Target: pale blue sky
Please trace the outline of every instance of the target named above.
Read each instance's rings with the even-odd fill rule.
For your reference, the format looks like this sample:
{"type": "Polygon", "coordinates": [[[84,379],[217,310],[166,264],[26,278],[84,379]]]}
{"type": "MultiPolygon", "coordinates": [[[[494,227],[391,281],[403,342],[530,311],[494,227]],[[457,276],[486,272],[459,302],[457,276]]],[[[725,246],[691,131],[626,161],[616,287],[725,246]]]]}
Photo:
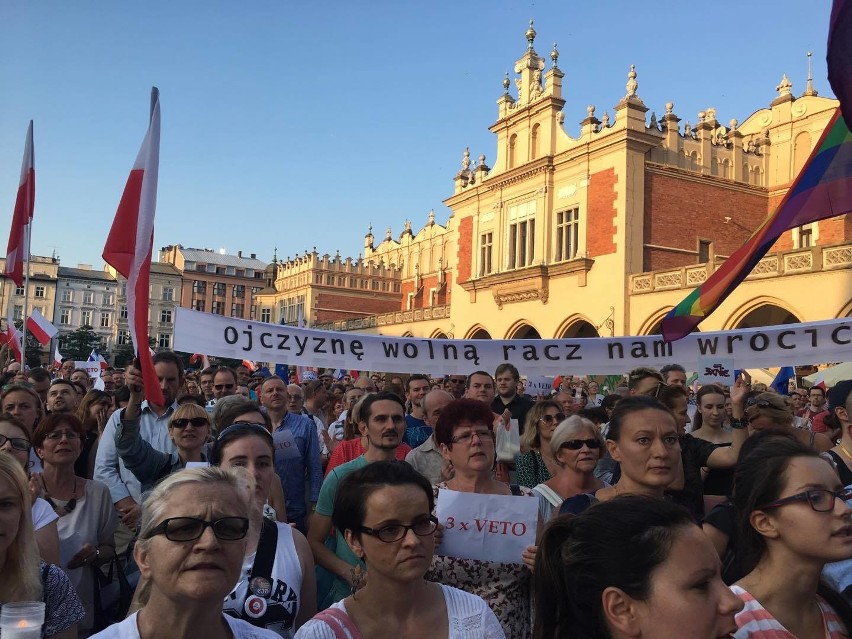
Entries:
{"type": "Polygon", "coordinates": [[[606,2],[490,0],[486,2],[331,1],[327,2],[180,0],[142,2],[43,0],[0,0],[0,240],[5,244],[17,185],[27,121],[35,119],[37,194],[32,246],[34,254],[49,255],[55,248],[67,267],[84,261],[100,268],[103,245],[125,182],[146,128],[151,85],[161,89],[162,136],[155,248],[171,243],[255,253],[268,262],[276,244],[280,258],[317,246],[320,253],[359,254],[369,222],[380,239],[389,224],[397,237],[407,217],[419,230],[432,207],[443,224],[450,213],[441,201],[450,196],[465,146],[493,161],[496,141],[487,128],[495,120],[503,75],[525,51],[527,20],[535,19],[537,53],[546,57],[554,41],[559,42],[567,132],[576,136],[588,104],[596,104],[598,118],[622,98],[630,63],[637,67],[640,96],[659,116],[673,100],[676,114],[695,123],[697,112],[714,105],[719,120],[743,119],[775,98],[775,86],[786,71],[798,96],[805,88],[808,49],[813,51],[815,86],[822,95],[831,95],[825,76],[825,46],[830,2],[781,0],[649,3],[621,0],[606,2]]]}

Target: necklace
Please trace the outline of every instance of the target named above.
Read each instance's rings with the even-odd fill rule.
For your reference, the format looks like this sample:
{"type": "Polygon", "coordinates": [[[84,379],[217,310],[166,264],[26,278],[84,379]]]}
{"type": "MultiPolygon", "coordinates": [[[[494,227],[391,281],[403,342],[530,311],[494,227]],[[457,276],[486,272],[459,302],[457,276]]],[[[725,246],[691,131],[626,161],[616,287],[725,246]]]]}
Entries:
{"type": "Polygon", "coordinates": [[[64,507],[56,504],[50,497],[42,475],[41,480],[44,490],[44,498],[60,518],[72,512],[75,508],[77,504],[77,479],[75,475],[74,488],[71,499],[67,501],[66,505],[64,507]]]}
{"type": "Polygon", "coordinates": [[[852,455],[845,447],[842,442],[837,443],[839,444],[838,445],[841,450],[846,456],[848,459],[852,460],[852,455]]]}

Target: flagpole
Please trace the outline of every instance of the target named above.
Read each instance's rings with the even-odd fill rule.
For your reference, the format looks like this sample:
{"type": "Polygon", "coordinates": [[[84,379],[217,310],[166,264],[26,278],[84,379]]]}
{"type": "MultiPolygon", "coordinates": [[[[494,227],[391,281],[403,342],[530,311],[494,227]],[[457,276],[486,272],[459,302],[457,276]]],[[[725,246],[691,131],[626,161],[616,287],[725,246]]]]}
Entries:
{"type": "Polygon", "coordinates": [[[25,232],[26,236],[25,246],[26,258],[24,265],[24,296],[22,313],[21,362],[21,371],[24,372],[26,368],[26,320],[28,316],[28,300],[29,282],[30,260],[30,248],[31,242],[30,225],[27,225],[25,232]]]}

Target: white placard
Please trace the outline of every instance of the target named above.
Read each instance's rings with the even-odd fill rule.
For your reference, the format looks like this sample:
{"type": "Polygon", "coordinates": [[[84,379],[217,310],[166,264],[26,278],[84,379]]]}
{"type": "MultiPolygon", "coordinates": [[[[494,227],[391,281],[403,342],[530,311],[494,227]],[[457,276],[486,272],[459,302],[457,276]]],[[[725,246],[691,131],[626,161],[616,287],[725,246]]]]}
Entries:
{"type": "Polygon", "coordinates": [[[435,513],[444,527],[442,544],[435,551],[440,555],[502,563],[522,563],[522,553],[527,547],[536,543],[536,530],[538,519],[538,500],[534,498],[509,495],[489,495],[440,489],[435,513]]]}
{"type": "Polygon", "coordinates": [[[731,386],[735,383],[734,372],[734,360],[730,358],[709,358],[703,357],[698,359],[698,382],[703,385],[706,384],[716,384],[724,386],[731,386]]]}
{"type": "Polygon", "coordinates": [[[689,370],[698,370],[698,358],[731,358],[751,368],[800,365],[849,359],[852,354],[852,318],[722,332],[694,333],[670,344],[658,336],[644,336],[562,339],[484,340],[454,340],[398,337],[317,330],[238,319],[176,307],[174,348],[179,351],[271,363],[290,363],[301,366],[394,372],[416,371],[431,375],[468,374],[476,370],[494,370],[503,362],[512,362],[524,373],[533,372],[537,375],[561,375],[622,374],[636,367],[661,367],[674,361],[689,370]]]}
{"type": "Polygon", "coordinates": [[[541,394],[549,396],[552,393],[554,377],[542,376],[536,375],[534,376],[528,376],[525,386],[525,391],[527,395],[536,396],[541,394]]]}
{"type": "Polygon", "coordinates": [[[100,377],[102,371],[101,362],[95,361],[75,361],[74,364],[76,369],[80,369],[85,370],[89,374],[90,378],[96,379],[100,377]]]}

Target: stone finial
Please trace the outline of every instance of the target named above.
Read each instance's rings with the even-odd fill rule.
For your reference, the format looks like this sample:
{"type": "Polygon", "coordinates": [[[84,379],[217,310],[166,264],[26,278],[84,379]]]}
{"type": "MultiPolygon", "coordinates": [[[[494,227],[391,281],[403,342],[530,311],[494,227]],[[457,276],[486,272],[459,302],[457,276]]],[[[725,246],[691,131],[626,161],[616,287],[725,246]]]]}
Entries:
{"type": "Polygon", "coordinates": [[[649,128],[658,128],[658,123],[655,111],[652,111],[649,126],[649,128]]]}
{"type": "Polygon", "coordinates": [[[738,125],[738,120],[736,119],[731,119],[729,122],[729,126],[730,130],[736,130],[738,125]]]}
{"type": "Polygon", "coordinates": [[[463,155],[462,166],[462,170],[466,171],[469,170],[470,164],[471,164],[469,147],[466,147],[463,155]]]}
{"type": "Polygon", "coordinates": [[[557,68],[557,64],[559,53],[557,47],[557,43],[554,42],[552,50],[550,54],[550,57],[552,61],[552,66],[554,69],[557,68]]]}
{"type": "Polygon", "coordinates": [[[594,116],[595,110],[595,106],[593,105],[588,105],[587,108],[587,117],[589,118],[593,118],[594,116]]]}
{"type": "Polygon", "coordinates": [[[713,107],[709,107],[706,111],[706,117],[707,121],[714,121],[716,120],[716,116],[717,110],[713,107]]]}
{"type": "Polygon", "coordinates": [[[808,50],[807,54],[808,60],[808,73],[806,89],[802,96],[817,96],[818,92],[814,89],[813,85],[812,68],[811,60],[812,56],[812,52],[808,50]]]}
{"type": "Polygon", "coordinates": [[[412,223],[410,220],[406,219],[404,223],[404,233],[412,233],[412,223]]]}
{"type": "Polygon", "coordinates": [[[428,216],[428,225],[432,227],[435,223],[435,214],[434,209],[431,209],[428,216]]]}
{"type": "Polygon", "coordinates": [[[560,111],[557,115],[557,123],[561,126],[564,124],[565,116],[564,112],[560,111]]]}
{"type": "Polygon", "coordinates": [[[638,83],[636,80],[637,74],[635,70],[635,65],[631,64],[630,71],[628,74],[628,80],[626,86],[627,93],[625,97],[629,99],[635,97],[638,89],[638,83]]]}
{"type": "Polygon", "coordinates": [[[786,96],[791,94],[792,84],[786,75],[787,74],[783,74],[781,82],[777,85],[776,90],[780,97],[786,96]]]}
{"type": "Polygon", "coordinates": [[[691,124],[689,120],[688,119],[685,123],[684,128],[684,137],[688,137],[692,135],[692,129],[691,124]]]}
{"type": "Polygon", "coordinates": [[[701,110],[698,114],[698,122],[701,123],[705,121],[706,116],[706,112],[701,110]]]}
{"type": "Polygon", "coordinates": [[[602,118],[601,123],[602,128],[605,128],[610,126],[610,116],[608,112],[605,112],[602,118]]]}
{"type": "Polygon", "coordinates": [[[529,27],[525,33],[525,36],[528,42],[528,50],[531,51],[533,50],[533,46],[534,40],[537,34],[533,26],[534,21],[531,19],[529,22],[529,27]]]}
{"type": "Polygon", "coordinates": [[[388,242],[392,240],[392,230],[390,226],[388,226],[386,230],[385,241],[389,241],[388,242]]]}
{"type": "Polygon", "coordinates": [[[504,93],[505,95],[509,95],[510,80],[508,71],[506,71],[504,77],[502,84],[504,88],[504,93]]]}
{"type": "Polygon", "coordinates": [[[673,114],[673,103],[668,101],[665,105],[665,115],[668,116],[673,114]]]}
{"type": "MultiPolygon", "coordinates": [[[[485,167],[486,165],[486,158],[485,154],[481,154],[478,159],[478,166],[481,167],[485,167]]],[[[434,212],[433,210],[433,214],[434,216],[434,212]]]]}

